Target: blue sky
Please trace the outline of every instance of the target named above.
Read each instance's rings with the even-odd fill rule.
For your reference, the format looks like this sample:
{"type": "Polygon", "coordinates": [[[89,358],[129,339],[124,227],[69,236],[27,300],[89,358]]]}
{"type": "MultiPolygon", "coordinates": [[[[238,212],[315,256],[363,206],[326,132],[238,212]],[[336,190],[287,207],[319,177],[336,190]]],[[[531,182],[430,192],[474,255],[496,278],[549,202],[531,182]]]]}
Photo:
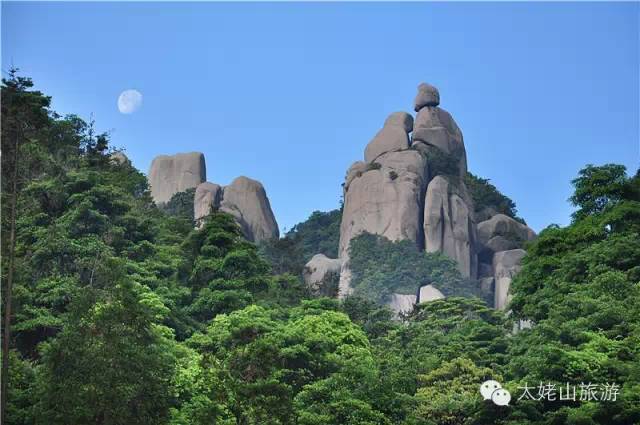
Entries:
{"type": "Polygon", "coordinates": [[[470,171],[490,180],[517,203],[519,212],[536,231],[551,223],[567,224],[572,208],[566,201],[571,193],[570,181],[586,163],[620,162],[635,171],[639,164],[639,3],[279,3],[275,4],[225,3],[2,3],[2,68],[5,72],[12,63],[33,79],[37,87],[53,97],[54,108],[61,113],[75,113],[87,119],[93,112],[99,130],[111,130],[114,145],[124,147],[132,162],[145,173],[154,155],[197,150],[206,154],[208,180],[225,185],[240,174],[255,178],[264,183],[281,230],[305,219],[314,210],[329,210],[338,207],[345,171],[352,162],[361,158],[365,147],[391,111],[411,110],[417,84],[425,80],[440,88],[441,106],[451,112],[464,133],[470,171]],[[119,114],[116,103],[119,92],[132,87],[144,94],[143,108],[131,115],[119,114]]]}

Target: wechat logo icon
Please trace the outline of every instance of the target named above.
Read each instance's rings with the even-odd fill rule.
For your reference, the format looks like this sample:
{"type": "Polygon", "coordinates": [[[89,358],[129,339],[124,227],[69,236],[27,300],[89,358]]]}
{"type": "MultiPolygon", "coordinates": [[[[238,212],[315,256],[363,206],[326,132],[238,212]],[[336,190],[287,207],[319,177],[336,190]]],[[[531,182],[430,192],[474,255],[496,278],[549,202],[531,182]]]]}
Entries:
{"type": "Polygon", "coordinates": [[[490,399],[497,405],[502,406],[506,406],[510,402],[511,398],[510,392],[502,388],[501,384],[494,380],[488,380],[481,384],[480,388],[480,392],[484,400],[488,400],[490,399]]]}

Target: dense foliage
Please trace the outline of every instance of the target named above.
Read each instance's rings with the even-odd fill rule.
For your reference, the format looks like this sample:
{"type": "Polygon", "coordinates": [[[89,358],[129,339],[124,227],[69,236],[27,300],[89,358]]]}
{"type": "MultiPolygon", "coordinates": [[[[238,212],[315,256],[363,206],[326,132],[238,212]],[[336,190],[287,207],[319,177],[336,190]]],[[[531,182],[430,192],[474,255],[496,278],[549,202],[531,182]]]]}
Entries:
{"type": "Polygon", "coordinates": [[[623,166],[609,164],[601,167],[587,166],[573,182],[576,189],[572,201],[577,208],[573,223],[567,227],[549,226],[530,247],[522,272],[515,278],[512,308],[516,316],[535,320],[534,328],[518,335],[511,347],[510,364],[511,373],[521,382],[570,382],[615,383],[622,388],[616,402],[561,403],[537,403],[530,407],[549,423],[588,423],[627,424],[640,423],[640,174],[628,179],[623,166]]]}
{"type": "Polygon", "coordinates": [[[349,250],[350,266],[352,273],[352,284],[355,294],[382,303],[387,302],[392,293],[409,294],[416,294],[420,286],[432,284],[447,296],[479,296],[479,286],[477,282],[464,279],[458,270],[456,262],[443,254],[420,251],[413,242],[407,240],[394,242],[390,241],[383,236],[364,233],[351,240],[349,250]]]}
{"type": "Polygon", "coordinates": [[[504,214],[517,220],[524,223],[523,219],[517,216],[517,211],[515,202],[505,195],[500,192],[489,180],[477,176],[467,171],[464,181],[473,199],[475,212],[480,213],[484,210],[490,211],[494,214],[497,213],[504,214]]]}
{"type": "Polygon", "coordinates": [[[587,167],[574,182],[575,221],[566,228],[548,227],[530,247],[522,271],[514,281],[511,319],[472,296],[475,283],[462,280],[453,262],[442,255],[420,253],[413,245],[364,234],[352,242],[351,258],[357,294],[342,300],[310,296],[293,271],[318,251],[335,258],[340,212],[316,213],[285,236],[281,251],[266,251],[245,240],[231,215],[212,213],[198,230],[194,229],[185,195],[179,195],[169,213],[153,204],[145,177],[128,163],[112,160],[109,135],[96,132],[93,124],[74,116],[60,117],[49,108],[49,99],[33,89],[31,82],[12,73],[2,86],[2,246],[3,311],[12,321],[2,320],[9,344],[3,358],[8,397],[5,421],[9,424],[173,424],[314,425],[627,424],[640,423],[640,294],[640,176],[629,178],[620,166],[587,167]],[[621,389],[616,401],[568,401],[518,400],[517,386],[584,381],[617,383],[621,389]],[[420,305],[400,322],[381,303],[390,292],[415,293],[418,285],[433,282],[449,297],[420,305]],[[479,397],[479,384],[490,377],[499,381],[514,394],[510,407],[501,407],[479,397]],[[534,320],[533,328],[512,334],[512,318],[534,320]]]}
{"type": "Polygon", "coordinates": [[[339,242],[342,212],[339,208],[328,212],[314,211],[306,221],[297,224],[280,239],[263,242],[260,247],[260,251],[264,257],[268,259],[273,266],[274,272],[279,273],[290,273],[294,275],[300,275],[305,264],[316,254],[323,254],[330,258],[337,258],[339,242]]]}
{"type": "Polygon", "coordinates": [[[166,205],[162,205],[160,206],[167,214],[193,221],[194,217],[194,203],[195,187],[184,191],[174,194],[166,205]]]}

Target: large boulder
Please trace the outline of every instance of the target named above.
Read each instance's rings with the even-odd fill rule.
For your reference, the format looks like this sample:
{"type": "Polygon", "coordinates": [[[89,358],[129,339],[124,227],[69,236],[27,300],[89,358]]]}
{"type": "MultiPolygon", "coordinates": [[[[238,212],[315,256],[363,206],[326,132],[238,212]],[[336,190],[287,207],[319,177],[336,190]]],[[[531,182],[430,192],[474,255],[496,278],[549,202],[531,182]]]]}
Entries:
{"type": "Polygon", "coordinates": [[[331,285],[334,279],[338,280],[342,265],[342,260],[338,259],[331,259],[322,254],[315,254],[312,258],[304,267],[303,272],[303,279],[306,284],[313,294],[332,295],[326,291],[333,288],[327,288],[327,285],[331,285]]]}
{"type": "Polygon", "coordinates": [[[510,300],[509,292],[510,286],[514,276],[521,270],[520,262],[527,252],[521,249],[515,249],[506,251],[496,252],[493,258],[494,282],[494,309],[504,310],[510,300]]]}
{"type": "Polygon", "coordinates": [[[344,191],[347,192],[351,183],[355,178],[360,177],[363,173],[367,171],[369,165],[362,161],[356,161],[351,165],[346,174],[345,181],[343,185],[344,191]]]}
{"type": "Polygon", "coordinates": [[[457,187],[451,185],[445,177],[436,176],[428,185],[425,197],[424,220],[424,228],[425,248],[426,252],[441,252],[457,261],[461,274],[468,278],[475,278],[477,274],[477,255],[475,251],[476,239],[476,228],[473,219],[473,207],[462,182],[458,182],[457,187]]]}
{"type": "Polygon", "coordinates": [[[385,121],[384,126],[398,126],[404,129],[405,133],[410,133],[413,129],[413,116],[406,112],[399,111],[401,112],[395,112],[389,115],[385,121]]]}
{"type": "Polygon", "coordinates": [[[227,212],[235,217],[243,232],[246,238],[253,242],[276,238],[279,236],[279,230],[267,196],[263,186],[259,181],[242,176],[237,178],[228,186],[224,187],[222,200],[220,204],[220,211],[227,212]]]}
{"type": "Polygon", "coordinates": [[[416,296],[412,295],[398,294],[392,294],[388,304],[389,308],[397,315],[410,313],[413,309],[416,303],[416,296]]]}
{"type": "Polygon", "coordinates": [[[212,212],[220,207],[220,203],[222,199],[222,188],[220,185],[208,182],[205,182],[197,185],[194,197],[194,220],[198,223],[212,212]]]}
{"type": "Polygon", "coordinates": [[[121,165],[126,164],[131,164],[131,162],[124,152],[120,151],[116,151],[110,154],[110,162],[113,164],[121,165]]]}
{"type": "Polygon", "coordinates": [[[351,239],[364,232],[381,235],[393,241],[409,239],[421,246],[421,227],[422,195],[426,181],[427,169],[425,158],[416,151],[408,150],[397,152],[390,152],[379,157],[374,164],[369,164],[366,170],[357,177],[353,178],[345,192],[343,213],[340,234],[340,258],[346,258],[348,246],[351,239]]]}
{"type": "Polygon", "coordinates": [[[454,157],[458,162],[459,173],[462,177],[467,170],[466,152],[462,133],[452,117],[446,110],[436,106],[424,106],[418,113],[415,120],[412,136],[412,146],[416,149],[425,151],[428,146],[436,147],[445,153],[454,157]]]}
{"type": "Polygon", "coordinates": [[[497,214],[488,219],[477,224],[478,242],[478,251],[481,261],[487,262],[491,262],[495,252],[512,250],[523,247],[525,242],[533,240],[536,236],[532,229],[510,217],[503,214],[497,214]]]}
{"type": "Polygon", "coordinates": [[[431,284],[420,287],[417,298],[417,303],[421,303],[428,302],[440,299],[444,299],[445,297],[443,293],[435,287],[431,284]]]}
{"type": "Polygon", "coordinates": [[[437,88],[429,84],[425,83],[421,83],[418,87],[418,93],[414,101],[414,109],[416,112],[420,111],[423,107],[428,106],[438,106],[440,102],[440,97],[439,92],[437,88]]]}
{"type": "Polygon", "coordinates": [[[494,216],[498,214],[498,212],[495,208],[488,206],[487,207],[483,207],[480,211],[476,211],[475,215],[477,224],[478,223],[488,220],[494,216]]]}
{"type": "MultiPolygon", "coordinates": [[[[413,140],[421,140],[420,137],[415,134],[416,130],[425,129],[444,128],[454,140],[454,141],[462,144],[463,138],[462,132],[449,112],[437,106],[423,107],[417,114],[415,118],[413,140]]],[[[428,140],[424,140],[423,141],[428,142],[428,140]]]]}
{"type": "Polygon", "coordinates": [[[350,284],[352,275],[348,262],[348,258],[341,259],[342,263],[340,272],[340,276],[338,290],[338,298],[342,300],[353,293],[353,289],[350,284]]]}
{"type": "Polygon", "coordinates": [[[339,257],[344,261],[340,277],[339,296],[342,298],[350,294],[352,290],[350,286],[351,273],[349,269],[348,250],[351,239],[365,232],[381,235],[393,241],[410,239],[420,247],[422,246],[421,216],[422,212],[422,195],[427,180],[428,172],[426,159],[419,152],[412,150],[385,153],[377,158],[375,163],[367,164],[363,170],[359,163],[354,164],[347,176],[348,185],[345,184],[343,213],[340,231],[339,257]],[[351,172],[355,168],[357,172],[351,172]]]}
{"type": "Polygon", "coordinates": [[[413,119],[408,113],[397,112],[390,115],[385,122],[384,126],[375,136],[370,143],[366,146],[364,155],[366,163],[372,162],[381,155],[385,153],[394,151],[405,150],[409,148],[409,137],[408,133],[411,131],[413,124],[413,119]]]}
{"type": "Polygon", "coordinates": [[[500,236],[508,240],[523,243],[535,239],[535,232],[527,226],[504,214],[496,214],[489,219],[478,223],[478,241],[483,244],[488,244],[491,239],[500,236]]]}
{"type": "Polygon", "coordinates": [[[155,157],[152,162],[149,172],[148,177],[152,197],[157,204],[163,204],[168,202],[174,194],[196,187],[206,180],[206,170],[204,154],[197,152],[190,153],[181,153],[173,155],[163,155],[155,157]]]}

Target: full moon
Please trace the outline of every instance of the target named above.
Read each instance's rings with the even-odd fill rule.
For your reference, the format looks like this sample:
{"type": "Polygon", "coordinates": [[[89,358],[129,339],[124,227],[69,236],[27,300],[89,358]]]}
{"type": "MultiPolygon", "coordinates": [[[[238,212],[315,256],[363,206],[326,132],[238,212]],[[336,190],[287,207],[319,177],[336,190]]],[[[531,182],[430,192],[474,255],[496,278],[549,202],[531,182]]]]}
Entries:
{"type": "Polygon", "coordinates": [[[143,98],[142,94],[138,91],[134,89],[129,89],[124,91],[119,95],[118,102],[118,108],[121,113],[126,114],[130,114],[136,111],[141,107],[143,98]]]}

